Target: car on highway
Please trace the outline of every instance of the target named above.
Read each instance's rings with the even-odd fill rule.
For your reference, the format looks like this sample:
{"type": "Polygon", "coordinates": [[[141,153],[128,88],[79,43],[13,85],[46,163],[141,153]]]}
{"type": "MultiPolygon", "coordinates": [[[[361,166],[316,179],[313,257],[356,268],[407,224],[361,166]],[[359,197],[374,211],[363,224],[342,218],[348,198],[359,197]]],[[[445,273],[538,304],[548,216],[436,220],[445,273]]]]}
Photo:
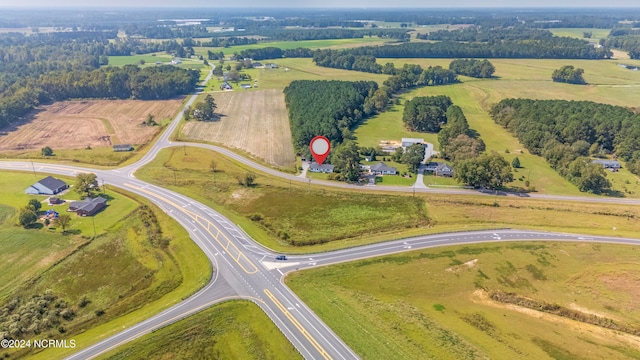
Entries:
{"type": "Polygon", "coordinates": [[[277,257],[276,255],[276,260],[287,260],[287,257],[284,255],[278,255],[277,257]]]}

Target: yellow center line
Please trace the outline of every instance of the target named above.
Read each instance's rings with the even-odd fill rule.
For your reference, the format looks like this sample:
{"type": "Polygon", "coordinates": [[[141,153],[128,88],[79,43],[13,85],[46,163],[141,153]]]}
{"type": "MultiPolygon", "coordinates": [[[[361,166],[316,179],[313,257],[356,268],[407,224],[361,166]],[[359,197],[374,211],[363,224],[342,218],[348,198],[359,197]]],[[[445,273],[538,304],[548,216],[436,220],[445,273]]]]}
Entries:
{"type": "Polygon", "coordinates": [[[331,360],[331,357],[322,347],[293,316],[277,299],[268,289],[264,289],[264,292],[285,315],[294,325],[309,341],[314,347],[323,357],[324,359],[331,360]]]}
{"type": "Polygon", "coordinates": [[[124,186],[132,188],[155,197],[173,206],[203,226],[208,233],[217,241],[222,248],[226,250],[230,257],[248,274],[253,274],[258,272],[258,269],[236,245],[232,243],[230,239],[214,224],[208,220],[191,211],[185,209],[181,206],[168,199],[150,191],[127,183],[125,183],[124,186]],[[238,253],[237,258],[229,252],[229,247],[233,247],[238,253]],[[220,238],[220,234],[226,241],[226,246],[220,238]],[[218,233],[214,234],[212,231],[211,226],[218,233]],[[248,270],[245,264],[250,265],[248,270]]]}

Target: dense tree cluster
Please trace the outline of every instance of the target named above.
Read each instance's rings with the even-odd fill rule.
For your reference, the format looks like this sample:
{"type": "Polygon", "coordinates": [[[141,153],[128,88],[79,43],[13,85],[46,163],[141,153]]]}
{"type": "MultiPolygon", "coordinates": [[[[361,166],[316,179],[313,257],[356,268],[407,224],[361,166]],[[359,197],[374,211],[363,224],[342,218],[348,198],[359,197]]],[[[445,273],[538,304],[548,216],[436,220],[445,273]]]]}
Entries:
{"type": "Polygon", "coordinates": [[[449,69],[459,75],[463,75],[476,78],[490,78],[496,70],[493,64],[486,59],[482,60],[472,59],[457,59],[450,62],[449,69]]]}
{"type": "Polygon", "coordinates": [[[374,73],[382,73],[382,65],[376,63],[376,58],[370,55],[354,56],[348,52],[331,50],[318,50],[313,53],[313,61],[319,66],[367,72],[374,73]]]}
{"type": "Polygon", "coordinates": [[[188,110],[188,114],[187,119],[191,117],[191,115],[197,120],[202,121],[213,120],[216,116],[215,111],[217,107],[213,98],[210,94],[207,94],[203,101],[197,103],[192,109],[190,107],[188,110]]]}
{"type": "Polygon", "coordinates": [[[378,88],[377,84],[372,81],[349,82],[345,81],[323,81],[295,80],[284,91],[286,104],[288,109],[294,146],[300,150],[307,148],[311,139],[316,136],[321,135],[326,136],[331,142],[340,143],[346,138],[350,137],[350,129],[358,122],[370,114],[364,111],[364,104],[367,97],[371,94],[375,93],[378,88]]]}
{"type": "Polygon", "coordinates": [[[591,163],[587,156],[614,153],[621,159],[626,161],[627,167],[636,174],[640,174],[640,144],[637,140],[640,136],[640,116],[622,107],[585,101],[506,99],[493,106],[491,115],[495,121],[516,135],[528,150],[534,154],[543,156],[555,170],[578,186],[581,190],[597,193],[605,191],[608,187],[608,182],[603,179],[605,175],[601,165],[591,163]]]}
{"type": "Polygon", "coordinates": [[[555,70],[552,75],[553,82],[562,82],[572,84],[584,84],[586,83],[583,77],[584,70],[580,68],[575,68],[571,65],[567,65],[555,70]]]}
{"type": "Polygon", "coordinates": [[[481,154],[477,157],[463,160],[456,162],[456,167],[455,176],[462,183],[479,188],[496,189],[502,188],[504,184],[513,181],[513,176],[510,164],[499,154],[495,152],[481,154]]]}
{"type": "Polygon", "coordinates": [[[631,59],[640,59],[640,30],[627,28],[613,28],[606,39],[600,39],[600,45],[606,47],[623,49],[623,50],[627,51],[631,59]]]}
{"type": "Polygon", "coordinates": [[[50,289],[41,294],[36,294],[28,298],[15,297],[7,301],[5,305],[0,309],[0,338],[5,339],[24,339],[36,336],[42,336],[51,330],[55,330],[54,334],[63,333],[65,332],[64,324],[74,319],[76,315],[75,309],[64,300],[53,294],[50,289]]]}
{"type": "Polygon", "coordinates": [[[574,58],[579,59],[599,59],[608,58],[613,54],[606,48],[596,48],[584,40],[565,37],[553,37],[548,39],[535,40],[507,41],[495,43],[469,43],[446,41],[431,43],[415,42],[392,45],[360,47],[348,50],[352,55],[370,55],[380,58],[528,58],[535,59],[539,58],[558,59],[574,58]]]}
{"type": "Polygon", "coordinates": [[[457,105],[453,105],[448,108],[446,113],[447,123],[445,127],[438,133],[438,139],[440,146],[441,156],[446,159],[455,162],[476,157],[485,150],[485,145],[483,141],[474,137],[475,133],[470,129],[466,118],[461,108],[457,105]]]}
{"type": "Polygon", "coordinates": [[[405,125],[410,131],[429,132],[437,132],[441,130],[441,125],[447,122],[446,111],[452,104],[451,100],[448,96],[440,95],[439,96],[423,97],[416,97],[405,102],[403,117],[403,121],[405,125]]]}
{"type": "Polygon", "coordinates": [[[501,42],[507,40],[511,41],[516,40],[540,40],[553,38],[553,34],[547,30],[528,28],[521,26],[510,28],[487,28],[476,26],[472,26],[456,30],[442,30],[416,35],[418,39],[444,41],[484,42],[493,43],[501,42]]]}
{"type": "Polygon", "coordinates": [[[275,47],[265,47],[263,48],[249,49],[241,51],[238,58],[250,58],[254,60],[273,59],[283,58],[282,57],[284,53],[282,49],[275,47]]]}

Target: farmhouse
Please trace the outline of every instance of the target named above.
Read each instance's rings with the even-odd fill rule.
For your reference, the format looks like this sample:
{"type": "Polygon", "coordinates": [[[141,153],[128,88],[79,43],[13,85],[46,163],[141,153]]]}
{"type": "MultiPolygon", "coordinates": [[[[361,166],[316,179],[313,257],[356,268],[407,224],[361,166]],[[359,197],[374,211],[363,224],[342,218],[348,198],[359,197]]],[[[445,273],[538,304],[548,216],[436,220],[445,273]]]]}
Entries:
{"type": "Polygon", "coordinates": [[[117,145],[113,145],[113,151],[118,152],[122,152],[131,151],[133,150],[133,146],[130,144],[115,144],[117,145]]]}
{"type": "Polygon", "coordinates": [[[48,176],[27,188],[25,191],[28,194],[35,194],[54,195],[68,188],[68,185],[64,181],[48,176]]]}
{"type": "Polygon", "coordinates": [[[370,172],[375,175],[393,175],[397,174],[397,170],[395,167],[391,167],[387,166],[384,162],[380,162],[379,164],[373,165],[370,166],[370,172]]]}
{"type": "Polygon", "coordinates": [[[264,66],[264,68],[269,69],[277,69],[278,67],[278,65],[273,63],[266,63],[264,66]]]}
{"type": "Polygon", "coordinates": [[[436,168],[434,171],[434,175],[437,176],[448,177],[452,177],[454,173],[454,169],[448,165],[444,163],[440,163],[436,168]]]}
{"type": "Polygon", "coordinates": [[[106,199],[99,197],[94,198],[85,198],[84,200],[72,202],[70,203],[68,211],[75,212],[80,216],[89,216],[93,215],[102,209],[106,207],[106,199]]]}
{"type": "Polygon", "coordinates": [[[434,172],[440,163],[436,162],[430,162],[420,167],[424,170],[422,171],[433,172],[434,172]]]}
{"type": "Polygon", "coordinates": [[[174,58],[171,62],[171,64],[178,65],[178,64],[182,64],[182,63],[181,59],[177,58],[174,58]]]}
{"type": "Polygon", "coordinates": [[[221,90],[232,90],[232,86],[227,82],[225,81],[220,87],[221,90]]]}
{"type": "Polygon", "coordinates": [[[334,169],[334,165],[328,164],[323,164],[321,165],[315,162],[311,163],[307,171],[314,172],[329,173],[333,173],[334,169]]]}
{"type": "Polygon", "coordinates": [[[621,164],[616,160],[607,160],[597,159],[592,161],[592,163],[598,164],[602,165],[605,169],[608,169],[617,170],[621,168],[621,164]]]}
{"type": "Polygon", "coordinates": [[[401,143],[404,150],[406,150],[406,148],[416,144],[424,145],[425,143],[424,139],[418,138],[402,138],[402,139],[401,143]]]}
{"type": "Polygon", "coordinates": [[[253,69],[254,68],[262,67],[262,64],[259,62],[253,62],[252,65],[253,69]]]}

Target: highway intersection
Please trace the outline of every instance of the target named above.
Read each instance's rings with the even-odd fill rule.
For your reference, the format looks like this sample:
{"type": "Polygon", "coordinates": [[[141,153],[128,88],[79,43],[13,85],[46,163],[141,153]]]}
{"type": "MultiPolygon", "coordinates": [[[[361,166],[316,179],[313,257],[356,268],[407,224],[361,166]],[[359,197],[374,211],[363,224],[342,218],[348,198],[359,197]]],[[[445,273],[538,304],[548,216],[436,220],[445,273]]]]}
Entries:
{"type": "MultiPolygon", "coordinates": [[[[135,179],[135,171],[152,160],[161,149],[172,146],[196,146],[219,152],[251,166],[257,170],[293,181],[309,181],[290,174],[285,174],[256,163],[226,149],[207,144],[187,144],[172,142],[168,140],[182,117],[182,111],[138,162],[115,170],[92,169],[59,164],[6,161],[0,161],[0,170],[27,171],[72,176],[85,172],[95,173],[100,181],[147,198],[181,224],[188,232],[191,238],[203,251],[210,261],[214,270],[211,280],[200,290],[187,299],[140,323],[123,330],[115,335],[82,349],[67,359],[87,359],[95,357],[143,335],[223,301],[240,298],[252,301],[262,309],[303,356],[308,359],[355,359],[360,358],[327,325],[284,284],[284,276],[290,271],[433,247],[484,242],[513,241],[589,241],[636,245],[640,245],[640,239],[631,239],[504,229],[420,236],[381,243],[310,255],[287,255],[287,261],[275,260],[278,254],[264,247],[252,239],[237,225],[206,205],[173,191],[135,179]]],[[[370,190],[432,192],[463,194],[478,194],[478,191],[458,189],[413,189],[409,187],[366,187],[326,181],[313,180],[313,184],[370,190]]],[[[538,195],[534,197],[558,200],[611,202],[631,204],[640,204],[640,200],[538,195]]],[[[191,105],[195,99],[195,94],[186,102],[185,107],[191,105]]]]}

